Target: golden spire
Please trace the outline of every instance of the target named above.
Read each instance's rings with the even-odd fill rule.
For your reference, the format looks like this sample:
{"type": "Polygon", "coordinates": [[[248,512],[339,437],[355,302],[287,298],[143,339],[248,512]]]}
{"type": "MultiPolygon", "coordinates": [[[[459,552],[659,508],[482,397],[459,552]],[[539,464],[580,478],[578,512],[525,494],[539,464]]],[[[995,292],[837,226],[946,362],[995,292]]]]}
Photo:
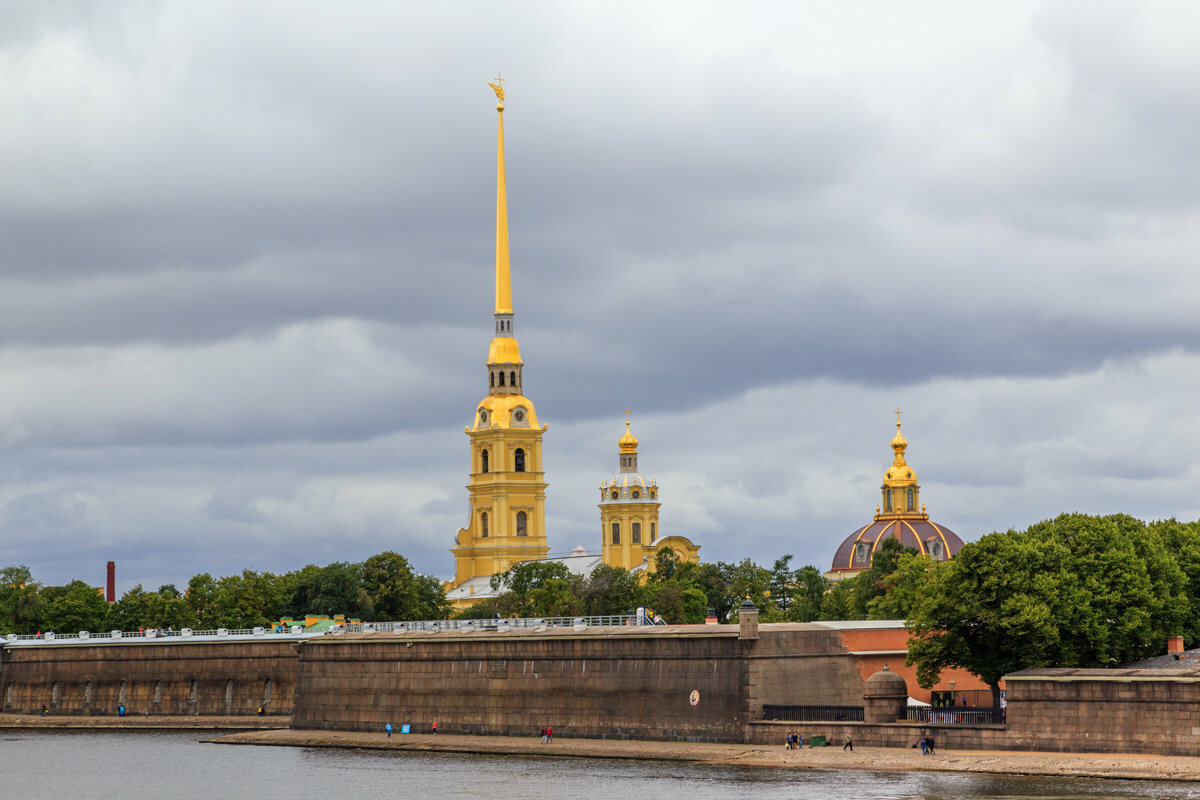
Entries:
{"type": "Polygon", "coordinates": [[[897,429],[896,435],[892,441],[891,446],[894,452],[894,467],[906,466],[905,457],[905,452],[907,445],[907,441],[900,431],[901,427],[900,415],[901,411],[898,406],[895,412],[897,419],[896,425],[897,429]]]}
{"type": "Polygon", "coordinates": [[[495,83],[488,83],[495,92],[498,99],[497,107],[498,115],[498,155],[496,225],[496,281],[495,314],[512,314],[508,227],[507,216],[503,124],[503,116],[505,92],[501,85],[504,79],[498,74],[495,83]]]}

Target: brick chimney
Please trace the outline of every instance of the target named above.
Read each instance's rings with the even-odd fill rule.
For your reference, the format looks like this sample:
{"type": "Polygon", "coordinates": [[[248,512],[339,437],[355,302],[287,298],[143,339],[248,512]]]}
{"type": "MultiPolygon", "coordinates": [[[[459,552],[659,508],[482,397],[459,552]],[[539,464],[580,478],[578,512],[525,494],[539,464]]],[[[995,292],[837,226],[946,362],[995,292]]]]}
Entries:
{"type": "Polygon", "coordinates": [[[1167,637],[1167,655],[1177,655],[1184,652],[1184,640],[1182,635],[1175,635],[1167,637]]]}
{"type": "Polygon", "coordinates": [[[115,561],[107,561],[106,600],[110,604],[116,602],[115,577],[115,561]]]}

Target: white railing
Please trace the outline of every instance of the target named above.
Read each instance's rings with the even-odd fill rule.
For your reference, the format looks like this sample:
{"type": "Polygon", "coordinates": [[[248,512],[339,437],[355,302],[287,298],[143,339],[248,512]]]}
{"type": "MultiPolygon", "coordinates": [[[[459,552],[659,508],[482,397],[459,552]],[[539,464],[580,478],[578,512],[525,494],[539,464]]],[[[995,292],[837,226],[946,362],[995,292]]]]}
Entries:
{"type": "Polygon", "coordinates": [[[75,633],[59,633],[51,631],[33,635],[8,634],[0,639],[0,644],[36,644],[49,642],[60,643],[93,643],[106,641],[160,639],[165,643],[207,638],[273,637],[292,638],[321,635],[317,633],[306,633],[303,627],[296,625],[285,629],[262,627],[235,629],[194,630],[189,628],[177,630],[147,629],[136,631],[112,631],[105,633],[94,633],[86,631],[75,633]]]}
{"type": "Polygon", "coordinates": [[[655,624],[648,616],[636,614],[580,617],[545,617],[533,618],[405,621],[350,623],[344,628],[336,628],[319,633],[306,632],[302,626],[296,625],[283,629],[268,627],[233,629],[194,630],[189,628],[177,630],[148,629],[136,631],[111,631],[107,633],[78,632],[69,634],[50,632],[33,635],[9,634],[0,639],[0,645],[35,645],[49,642],[69,644],[154,639],[169,643],[211,638],[300,638],[349,632],[395,632],[486,631],[501,632],[517,629],[571,628],[579,631],[594,627],[614,627],[647,626],[655,624]]]}
{"type": "Polygon", "coordinates": [[[479,631],[500,631],[519,629],[572,628],[578,630],[594,627],[622,627],[654,624],[651,619],[643,615],[610,615],[582,617],[549,617],[527,618],[413,621],[362,623],[362,632],[479,631]]]}

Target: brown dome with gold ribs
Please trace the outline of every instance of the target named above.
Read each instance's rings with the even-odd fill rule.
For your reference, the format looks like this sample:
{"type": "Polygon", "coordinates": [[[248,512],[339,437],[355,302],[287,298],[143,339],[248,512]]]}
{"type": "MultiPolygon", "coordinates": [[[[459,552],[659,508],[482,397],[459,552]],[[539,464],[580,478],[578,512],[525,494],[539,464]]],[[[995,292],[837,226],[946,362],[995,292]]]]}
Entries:
{"type": "Polygon", "coordinates": [[[889,536],[898,539],[903,546],[912,548],[936,561],[946,560],[957,554],[965,543],[952,531],[928,520],[891,519],[887,520],[877,520],[857,530],[844,540],[834,556],[831,571],[836,573],[857,572],[870,568],[875,549],[889,536]]]}
{"type": "Polygon", "coordinates": [[[911,548],[938,561],[948,560],[960,551],[964,543],[954,532],[931,521],[920,499],[920,489],[915,472],[906,462],[905,455],[908,443],[900,431],[899,410],[897,410],[897,432],[891,443],[893,462],[886,470],[881,488],[881,504],[877,506],[874,521],[855,531],[841,543],[835,554],[828,577],[835,579],[849,576],[870,568],[875,550],[889,537],[895,538],[905,547],[911,548]]]}

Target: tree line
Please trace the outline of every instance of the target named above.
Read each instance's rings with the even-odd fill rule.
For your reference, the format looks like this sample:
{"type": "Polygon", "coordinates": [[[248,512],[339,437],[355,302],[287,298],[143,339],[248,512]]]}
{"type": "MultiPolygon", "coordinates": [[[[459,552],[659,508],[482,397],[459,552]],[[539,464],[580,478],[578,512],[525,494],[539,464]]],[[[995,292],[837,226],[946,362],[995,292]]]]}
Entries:
{"type": "MultiPolygon", "coordinates": [[[[739,605],[748,597],[764,622],[903,618],[911,635],[907,660],[926,689],[935,684],[942,669],[962,666],[990,684],[998,702],[998,681],[1007,672],[1036,667],[1107,667],[1163,653],[1166,637],[1181,633],[1189,644],[1200,642],[1200,522],[1157,521],[1148,524],[1126,515],[1065,514],[1022,530],[992,533],[968,544],[950,561],[936,562],[888,538],[876,550],[871,569],[832,583],[815,566],[791,567],[792,555],[781,556],[768,568],[751,561],[686,563],[665,547],[656,554],[655,571],[646,577],[602,564],[586,576],[573,575],[562,563],[525,562],[491,578],[495,595],[458,614],[459,618],[617,615],[645,605],[671,623],[702,623],[711,609],[719,622],[735,622],[739,605]]],[[[0,568],[0,632],[136,630],[149,627],[246,628],[312,613],[385,620],[443,619],[451,613],[439,579],[415,572],[405,557],[389,550],[357,563],[342,562],[280,574],[250,571],[216,579],[206,573],[191,578],[184,592],[169,584],[151,592],[137,586],[111,606],[83,580],[56,587],[41,587],[23,566],[0,568]]]]}
{"type": "Polygon", "coordinates": [[[388,550],[358,563],[338,562],[322,567],[312,565],[284,574],[246,570],[239,575],[214,578],[206,572],[192,577],[183,591],[168,583],[151,592],[138,585],[110,605],[92,585],[77,579],[63,586],[43,587],[23,565],[0,568],[0,633],[32,634],[51,630],[61,632],[127,630],[150,628],[236,629],[271,625],[284,618],[302,618],[307,614],[343,615],[365,619],[443,619],[450,611],[439,579],[416,572],[404,556],[388,550]]]}

